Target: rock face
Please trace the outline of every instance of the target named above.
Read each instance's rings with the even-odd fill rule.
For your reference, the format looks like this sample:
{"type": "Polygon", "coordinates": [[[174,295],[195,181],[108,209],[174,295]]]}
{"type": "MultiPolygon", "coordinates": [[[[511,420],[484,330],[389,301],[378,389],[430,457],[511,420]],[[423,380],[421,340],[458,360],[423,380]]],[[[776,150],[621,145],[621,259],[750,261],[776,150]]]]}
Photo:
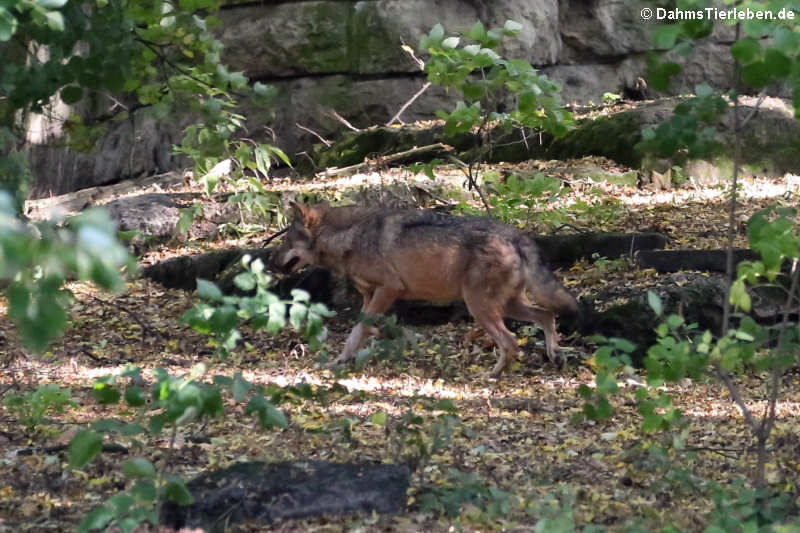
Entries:
{"type": "MultiPolygon", "coordinates": [[[[488,27],[501,26],[508,18],[523,25],[519,38],[506,41],[505,55],[527,59],[549,76],[563,83],[563,102],[599,102],[605,92],[624,94],[645,72],[644,54],[652,49],[649,38],[651,24],[641,19],[640,10],[646,3],[615,0],[324,0],[251,2],[229,0],[220,14],[219,36],[225,44],[224,59],[232,70],[242,70],[252,80],[274,85],[280,92],[273,109],[265,109],[244,101],[242,112],[248,119],[248,137],[271,140],[271,130],[276,133],[275,143],[294,156],[318,140],[298,124],[330,139],[344,127],[329,111],[333,110],[359,128],[388,121],[426,81],[416,62],[400,46],[406,44],[416,47],[419,37],[440,21],[448,32],[463,31],[480,19],[488,27]]],[[[44,196],[153,174],[186,165],[185,161],[170,154],[172,145],[179,142],[189,116],[152,117],[144,109],[132,114],[133,120],[109,125],[109,132],[97,142],[94,153],[78,153],[63,147],[55,127],[40,119],[41,131],[49,132],[50,140],[31,142],[29,149],[36,177],[35,195],[44,196]]],[[[702,81],[725,88],[732,72],[729,51],[721,44],[731,39],[722,31],[700,46],[675,90],[684,92],[702,81]]],[[[432,118],[434,110],[451,107],[457,96],[432,87],[410,106],[401,117],[405,121],[432,118]]]]}
{"type": "Polygon", "coordinates": [[[150,176],[183,166],[188,166],[186,159],[172,154],[172,146],[181,140],[181,130],[169,121],[159,121],[140,112],[136,112],[133,119],[112,125],[109,132],[96,143],[94,151],[86,152],[65,148],[57,136],[42,144],[29,144],[27,148],[33,174],[37,179],[32,191],[35,198],[57,195],[92,186],[114,183],[124,179],[150,176]]]}
{"type": "MultiPolygon", "coordinates": [[[[587,155],[604,156],[622,164],[636,168],[642,164],[642,154],[633,148],[641,139],[641,130],[646,127],[655,126],[669,119],[674,108],[682,99],[673,98],[654,102],[643,103],[630,110],[585,122],[565,136],[554,141],[548,148],[547,155],[555,159],[577,158],[587,155]]],[[[795,119],[793,110],[781,99],[768,97],[759,103],[756,97],[743,97],[740,101],[740,115],[751,118],[742,133],[742,171],[745,175],[779,177],[788,172],[800,173],[800,123],[795,119]]],[[[731,175],[733,164],[730,148],[736,141],[733,132],[733,116],[731,111],[721,118],[718,131],[721,148],[709,161],[686,160],[676,158],[675,163],[683,167],[687,175],[703,183],[714,183],[731,175]]]]}

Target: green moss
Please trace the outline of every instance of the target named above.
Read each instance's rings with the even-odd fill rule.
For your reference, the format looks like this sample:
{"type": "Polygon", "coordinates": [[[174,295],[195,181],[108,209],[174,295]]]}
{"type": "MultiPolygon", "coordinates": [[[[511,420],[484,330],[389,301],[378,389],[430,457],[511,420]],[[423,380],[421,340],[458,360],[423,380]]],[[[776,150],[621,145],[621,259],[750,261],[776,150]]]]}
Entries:
{"type": "Polygon", "coordinates": [[[391,21],[384,20],[377,11],[377,2],[358,2],[352,11],[349,20],[347,35],[347,56],[349,65],[352,72],[365,73],[382,73],[395,70],[405,54],[400,49],[397,44],[401,39],[391,21]]]}
{"type": "Polygon", "coordinates": [[[351,66],[347,56],[348,28],[353,9],[352,4],[348,2],[310,2],[295,4],[305,12],[297,15],[298,19],[308,21],[302,44],[296,48],[297,64],[302,65],[311,72],[347,72],[351,66]]]}
{"type": "Polygon", "coordinates": [[[584,121],[574,130],[562,138],[554,140],[547,151],[548,157],[555,159],[563,159],[578,158],[589,155],[604,156],[624,165],[634,168],[639,168],[643,156],[633,148],[641,139],[642,122],[637,112],[628,111],[609,116],[584,121]]]}
{"type": "Polygon", "coordinates": [[[343,167],[361,163],[366,158],[392,154],[418,147],[436,143],[439,136],[435,130],[418,128],[410,126],[403,128],[375,127],[358,132],[347,131],[331,148],[317,145],[312,156],[318,168],[343,167]]]}
{"type": "Polygon", "coordinates": [[[798,172],[800,168],[800,142],[798,128],[791,128],[796,131],[785,131],[786,135],[762,134],[745,132],[742,144],[742,159],[749,172],[758,175],[782,175],[787,172],[798,172]]]}

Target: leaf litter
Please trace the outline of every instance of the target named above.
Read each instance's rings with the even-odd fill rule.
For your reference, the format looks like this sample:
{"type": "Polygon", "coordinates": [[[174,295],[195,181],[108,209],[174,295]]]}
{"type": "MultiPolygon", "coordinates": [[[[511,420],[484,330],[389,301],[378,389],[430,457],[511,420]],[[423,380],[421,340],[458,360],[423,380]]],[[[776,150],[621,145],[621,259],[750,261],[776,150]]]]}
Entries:
{"type": "MultiPolygon", "coordinates": [[[[275,336],[245,330],[240,350],[228,360],[216,360],[208,341],[178,320],[191,305],[191,295],[140,279],[129,283],[126,294],[114,298],[87,285],[71,284],[75,297],[69,330],[43,356],[23,352],[8,321],[0,322],[3,372],[0,379],[2,391],[30,391],[47,382],[70,388],[75,403],[33,432],[24,432],[6,406],[0,412],[0,531],[62,531],[71,529],[94,506],[125,486],[118,465],[126,457],[107,453],[80,471],[67,471],[64,451],[17,454],[27,447],[57,446],[79,427],[99,417],[125,417],[123,406],[98,406],[91,397],[92,380],[106,374],[118,374],[129,364],[141,365],[145,381],[158,366],[180,375],[201,361],[210,366],[210,375],[240,373],[254,384],[286,386],[308,384],[324,401],[296,397],[279,405],[290,420],[287,429],[264,431],[228,399],[224,418],[180,428],[177,454],[166,454],[169,438],[147,439],[136,452],[161,465],[170,456],[168,468],[187,478],[243,460],[285,461],[303,459],[338,461],[412,462],[415,467],[405,512],[392,516],[321,517],[270,525],[244,524],[231,526],[230,531],[526,531],[542,520],[570,516],[577,525],[597,524],[616,531],[635,521],[693,531],[704,529],[711,503],[704,495],[710,482],[728,484],[754,466],[741,416],[721,386],[711,383],[684,383],[667,389],[690,422],[681,450],[658,451],[660,442],[671,435],[642,435],[633,399],[637,385],[626,385],[615,400],[616,414],[606,422],[572,422],[582,405],[577,387],[593,384],[589,343],[568,347],[569,365],[560,371],[542,363],[544,350],[540,332],[527,330],[519,334],[524,356],[499,381],[485,377],[496,357],[473,323],[410,328],[420,335],[420,350],[397,361],[373,362],[345,377],[315,368],[314,355],[298,348],[299,336],[288,330],[275,336]],[[428,456],[420,457],[398,422],[407,412],[422,416],[420,439],[430,446],[443,412],[434,407],[438,400],[451,400],[459,420],[448,439],[428,456]],[[491,497],[467,499],[457,516],[426,510],[423,503],[432,489],[471,486],[452,472],[472,473],[491,497]],[[120,306],[130,309],[153,331],[148,331],[120,306]]],[[[691,184],[669,191],[650,191],[606,184],[591,184],[620,203],[619,218],[605,221],[602,230],[657,230],[669,235],[669,248],[713,249],[723,247],[727,217],[724,187],[702,187],[691,184]]],[[[768,466],[769,484],[797,493],[799,444],[800,374],[787,375],[787,393],[778,406],[773,460],[768,466]]],[[[602,285],[618,284],[644,290],[657,273],[624,265],[610,271],[597,271],[597,263],[581,262],[559,274],[576,294],[590,294],[602,285]]],[[[772,202],[796,199],[799,182],[791,175],[778,180],[743,178],[741,220],[772,202]]],[[[765,403],[762,375],[751,373],[739,377],[743,393],[756,413],[765,403]]],[[[342,346],[351,321],[337,316],[329,321],[328,351],[335,354],[342,346]]],[[[149,250],[142,262],[196,252],[198,244],[177,245],[166,243],[149,250]]],[[[200,245],[205,248],[254,245],[263,235],[200,245]]],[[[380,181],[409,180],[409,171],[392,169],[381,172],[380,181]]],[[[548,163],[530,162],[501,169],[547,171],[548,163]]],[[[318,182],[319,189],[333,196],[342,190],[341,181],[318,182]]],[[[739,226],[736,246],[745,246],[745,236],[739,226]]]]}

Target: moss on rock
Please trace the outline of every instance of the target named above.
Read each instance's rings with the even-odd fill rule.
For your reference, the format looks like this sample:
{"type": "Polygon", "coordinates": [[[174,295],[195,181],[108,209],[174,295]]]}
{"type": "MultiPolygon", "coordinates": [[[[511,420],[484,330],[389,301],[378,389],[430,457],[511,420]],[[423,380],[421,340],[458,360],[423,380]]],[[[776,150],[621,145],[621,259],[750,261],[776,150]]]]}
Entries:
{"type": "Polygon", "coordinates": [[[627,111],[612,115],[583,121],[577,128],[561,138],[554,140],[547,150],[547,156],[553,159],[559,159],[563,160],[583,157],[589,155],[604,156],[624,165],[634,168],[639,168],[643,156],[633,148],[641,139],[642,121],[637,111],[627,111]]]}

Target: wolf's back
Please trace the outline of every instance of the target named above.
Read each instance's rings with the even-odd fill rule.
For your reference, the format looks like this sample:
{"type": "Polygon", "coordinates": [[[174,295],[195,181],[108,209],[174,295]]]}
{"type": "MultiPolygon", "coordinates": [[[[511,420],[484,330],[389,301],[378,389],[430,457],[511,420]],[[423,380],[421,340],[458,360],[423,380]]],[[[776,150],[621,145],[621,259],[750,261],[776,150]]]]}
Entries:
{"type": "Polygon", "coordinates": [[[527,236],[520,235],[516,243],[517,248],[521,256],[526,276],[526,287],[532,298],[535,306],[542,307],[553,312],[558,315],[572,315],[578,313],[578,305],[576,300],[555,277],[550,270],[543,262],[537,245],[527,236]]]}

